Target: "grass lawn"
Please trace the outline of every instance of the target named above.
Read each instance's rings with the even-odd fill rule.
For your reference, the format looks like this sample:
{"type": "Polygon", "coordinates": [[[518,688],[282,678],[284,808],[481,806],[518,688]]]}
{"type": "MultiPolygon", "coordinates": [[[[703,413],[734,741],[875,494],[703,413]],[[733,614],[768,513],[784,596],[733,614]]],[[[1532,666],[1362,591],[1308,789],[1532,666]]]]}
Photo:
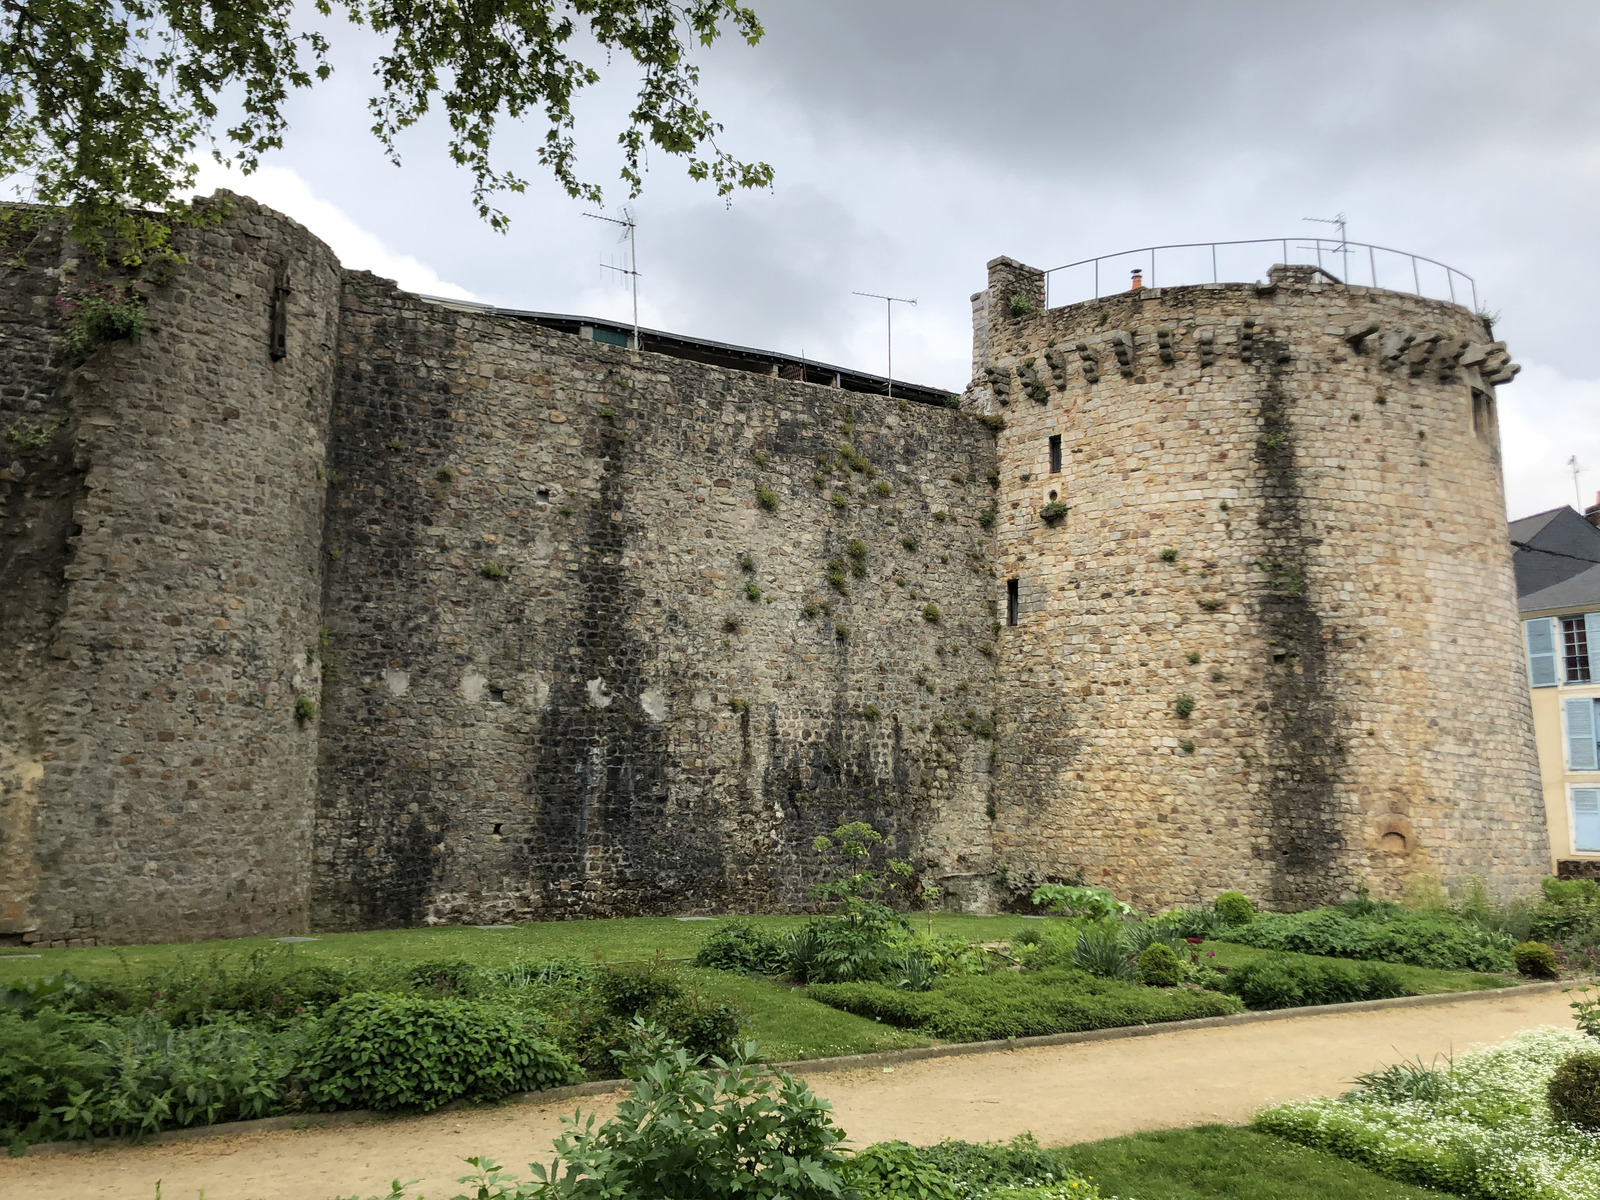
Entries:
{"type": "MultiPolygon", "coordinates": [[[[505,930],[452,926],[319,935],[314,941],[293,944],[287,952],[312,961],[377,960],[417,962],[464,958],[488,966],[519,960],[574,957],[615,962],[645,960],[657,954],[687,961],[716,922],[659,917],[526,923],[505,930]]],[[[688,968],[688,973],[705,993],[736,1002],[752,1014],[753,1033],[774,1061],[825,1057],[931,1044],[928,1038],[822,1005],[781,983],[724,972],[688,968]]],[[[80,976],[115,975],[126,969],[156,969],[196,958],[241,959],[260,947],[284,952],[284,946],[270,938],[243,938],[197,943],[42,950],[33,958],[0,951],[0,986],[10,980],[68,970],[80,976]]],[[[1001,941],[1045,922],[1018,916],[981,917],[951,914],[912,917],[916,926],[974,941],[1001,941]]],[[[1437,992],[1504,986],[1513,981],[1505,977],[1397,966],[1412,991],[1437,992]]],[[[1222,965],[1240,965],[1268,952],[1218,941],[1205,945],[1222,965]]],[[[801,914],[759,917],[759,924],[774,929],[797,927],[809,919],[801,914]]]]}
{"type": "Polygon", "coordinates": [[[1454,1195],[1391,1181],[1343,1159],[1246,1129],[1215,1125],[1183,1130],[1158,1131],[1063,1148],[1054,1152],[1069,1169],[1092,1179],[1106,1197],[1126,1197],[1130,1200],[1423,1200],[1454,1195]]]}
{"type": "MultiPolygon", "coordinates": [[[[1513,986],[1526,981],[1510,975],[1489,974],[1463,970],[1427,968],[1404,964],[1386,964],[1399,976],[1410,994],[1431,994],[1492,989],[1513,986]]],[[[1273,952],[1226,942],[1207,941],[1200,949],[1216,952],[1215,964],[1230,967],[1242,966],[1273,952]]],[[[1290,953],[1288,957],[1316,962],[1348,964],[1354,960],[1290,953]]]]}
{"type": "MultiPolygon", "coordinates": [[[[524,923],[509,929],[480,929],[474,926],[444,926],[351,933],[319,933],[314,941],[295,944],[296,953],[319,960],[374,959],[417,961],[463,958],[489,966],[518,960],[572,957],[610,961],[643,961],[660,953],[670,958],[691,959],[704,935],[716,926],[716,920],[681,920],[671,916],[524,923]]],[[[84,977],[120,969],[122,961],[135,968],[160,967],[192,955],[244,956],[256,948],[277,946],[272,938],[243,938],[214,941],[131,946],[47,949],[34,952],[38,957],[17,957],[22,951],[0,950],[0,981],[67,970],[84,977]]],[[[1043,922],[1019,916],[989,917],[941,914],[911,916],[913,926],[974,941],[1003,941],[1024,928],[1042,926],[1043,922]]],[[[804,915],[775,915],[756,918],[761,926],[778,930],[802,926],[809,918],[804,915]]]]}

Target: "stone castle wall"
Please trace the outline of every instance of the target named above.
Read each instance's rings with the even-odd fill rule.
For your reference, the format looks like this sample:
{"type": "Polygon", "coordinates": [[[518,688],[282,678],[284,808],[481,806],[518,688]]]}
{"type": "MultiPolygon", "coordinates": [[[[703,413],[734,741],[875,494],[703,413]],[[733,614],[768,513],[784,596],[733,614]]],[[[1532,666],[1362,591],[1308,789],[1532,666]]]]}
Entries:
{"type": "Polygon", "coordinates": [[[1286,908],[1329,901],[1363,886],[1394,898],[1410,874],[1482,878],[1499,890],[1534,887],[1547,859],[1505,524],[1491,376],[1504,355],[1474,352],[1491,338],[1467,309],[1407,295],[1341,285],[1312,268],[1275,268],[1271,284],[1145,289],[1064,308],[1009,315],[1011,296],[1042,303],[1040,275],[999,259],[978,308],[974,405],[1004,414],[997,565],[1019,584],[1020,624],[1005,630],[998,664],[1003,748],[997,774],[996,858],[1035,875],[1080,873],[1144,905],[1192,901],[1232,887],[1286,908]],[[1070,510],[1053,523],[1040,514],[1052,500],[1070,510]],[[1050,437],[1061,438],[1059,471],[1052,472],[1050,437]]]}
{"type": "Polygon", "coordinates": [[[933,875],[986,876],[989,743],[962,727],[991,692],[994,582],[980,517],[992,494],[994,435],[968,415],[607,346],[522,322],[423,302],[371,277],[352,276],[345,285],[339,407],[331,445],[326,609],[332,670],[322,731],[317,920],[327,927],[804,904],[813,838],[845,819],[868,819],[933,875]]]}
{"type": "Polygon", "coordinates": [[[54,298],[100,275],[39,213],[1,227],[13,260],[0,288],[0,822],[0,941],[127,942],[445,922],[804,906],[815,835],[846,819],[871,820],[957,908],[990,909],[1044,879],[1083,876],[1147,905],[1241,888],[1278,907],[1307,904],[1371,885],[1393,895],[1409,874],[1480,875],[1509,892],[1535,881],[1546,851],[1503,526],[1492,396],[1482,330],[1463,309],[1284,271],[1271,287],[1172,288],[1013,317],[1010,296],[1039,296],[1039,273],[1000,259],[975,307],[976,375],[962,413],[605,345],[506,315],[421,299],[340,265],[306,230],[240,197],[217,226],[178,231],[181,265],[135,273],[153,329],[64,367],[54,298]],[[1008,578],[1017,580],[1020,624],[1004,628],[1008,578]],[[1048,437],[1062,437],[1062,471],[1051,474],[1048,437]],[[1044,523],[1051,491],[1069,512],[1044,523]]]}
{"type": "Polygon", "coordinates": [[[320,623],[321,467],[333,382],[339,267],[327,248],[293,223],[243,200],[223,224],[179,234],[187,262],[164,287],[142,278],[152,331],[136,341],[106,345],[81,366],[66,370],[52,353],[56,296],[115,273],[80,262],[53,223],[19,220],[8,224],[9,250],[26,264],[6,274],[0,430],[44,429],[49,440],[35,449],[10,440],[0,592],[7,657],[0,697],[0,816],[5,902],[0,934],[50,941],[128,942],[305,930],[310,894],[316,733],[293,715],[320,623]],[[288,357],[269,354],[274,285],[286,270],[288,357]]]}

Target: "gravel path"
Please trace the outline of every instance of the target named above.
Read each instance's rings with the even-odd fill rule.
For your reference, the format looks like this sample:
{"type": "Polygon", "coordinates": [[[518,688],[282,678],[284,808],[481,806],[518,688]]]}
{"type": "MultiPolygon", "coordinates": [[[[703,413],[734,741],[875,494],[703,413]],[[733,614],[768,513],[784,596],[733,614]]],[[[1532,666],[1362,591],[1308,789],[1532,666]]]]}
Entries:
{"type": "MultiPolygon", "coordinates": [[[[1341,1091],[1354,1074],[1415,1054],[1428,1059],[1544,1024],[1570,1025],[1568,997],[1556,991],[1419,1007],[1308,1016],[1277,1022],[907,1063],[893,1068],[820,1073],[811,1079],[857,1145],[893,1137],[924,1145],[950,1135],[983,1141],[1031,1130],[1047,1145],[1087,1141],[1143,1130],[1216,1122],[1243,1123],[1263,1103],[1341,1091]]],[[[160,1179],[163,1199],[248,1200],[313,1200],[383,1194],[390,1179],[413,1180],[431,1200],[454,1196],[463,1155],[488,1155],[519,1172],[531,1158],[544,1159],[569,1103],[529,1104],[302,1130],[204,1138],[167,1144],[0,1159],[0,1200],[153,1200],[160,1179]]],[[[584,1111],[609,1109],[610,1097],[584,1098],[584,1111]]]]}

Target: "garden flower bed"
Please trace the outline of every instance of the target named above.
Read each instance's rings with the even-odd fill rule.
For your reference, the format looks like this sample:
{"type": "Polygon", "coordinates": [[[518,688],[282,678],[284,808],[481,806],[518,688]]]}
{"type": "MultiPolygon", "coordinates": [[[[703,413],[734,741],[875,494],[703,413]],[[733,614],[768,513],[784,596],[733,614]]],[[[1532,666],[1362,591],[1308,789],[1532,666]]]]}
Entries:
{"type": "Polygon", "coordinates": [[[1434,1187],[1485,1200],[1600,1200],[1600,1136],[1560,1123],[1551,1115],[1545,1092],[1554,1070],[1574,1052],[1595,1048],[1595,1040],[1573,1031],[1545,1028],[1527,1032],[1500,1045],[1463,1053],[1447,1064],[1402,1063],[1362,1079],[1362,1086],[1341,1098],[1301,1101],[1271,1107],[1256,1115],[1254,1128],[1351,1160],[1395,1180],[1434,1187]]]}

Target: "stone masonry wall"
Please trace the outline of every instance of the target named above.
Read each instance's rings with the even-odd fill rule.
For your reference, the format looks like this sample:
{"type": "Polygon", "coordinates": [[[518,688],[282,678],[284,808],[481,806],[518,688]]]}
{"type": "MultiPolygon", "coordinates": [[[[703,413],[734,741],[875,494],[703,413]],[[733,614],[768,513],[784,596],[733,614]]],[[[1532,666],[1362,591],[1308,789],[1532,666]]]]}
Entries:
{"type": "Polygon", "coordinates": [[[1019,879],[1082,874],[1145,906],[1192,901],[1235,887],[1278,907],[1301,907],[1349,895],[1361,884],[1392,898],[1410,874],[1484,878],[1495,890],[1525,892],[1538,882],[1547,854],[1512,585],[1491,382],[1506,359],[1474,315],[1454,305],[1339,283],[1309,268],[1275,268],[1271,284],[1148,289],[1045,312],[1039,273],[998,259],[988,292],[975,298],[976,370],[968,405],[1004,414],[998,553],[1001,572],[1018,580],[1022,619],[1000,639],[996,857],[1019,879]],[[1061,437],[1061,470],[1052,474],[1049,438],[1061,437]],[[1070,510],[1052,523],[1041,514],[1052,499],[1070,510]],[[1036,310],[1011,315],[1015,294],[1036,310]]]}
{"type": "Polygon", "coordinates": [[[339,270],[330,252],[297,225],[240,197],[219,227],[179,230],[175,244],[187,261],[131,279],[148,298],[149,333],[101,347],[80,367],[67,371],[57,354],[55,296],[102,278],[121,286],[129,274],[84,261],[51,224],[11,223],[12,247],[26,265],[7,272],[0,323],[0,388],[7,431],[19,418],[52,431],[45,449],[20,453],[14,436],[3,489],[6,569],[0,572],[0,619],[7,669],[0,691],[0,836],[4,836],[2,938],[51,944],[166,940],[305,930],[309,893],[316,734],[295,717],[296,688],[314,684],[319,609],[323,439],[331,400],[339,270]],[[288,270],[287,356],[276,361],[269,349],[274,285],[283,269],[288,270]]]}
{"type": "Polygon", "coordinates": [[[993,500],[994,434],[967,415],[602,345],[521,322],[421,301],[369,276],[350,275],[345,290],[327,541],[328,678],[321,731],[316,923],[323,928],[804,905],[815,837],[844,819],[868,819],[960,901],[981,904],[989,871],[987,803],[995,582],[982,517],[993,500]]]}

